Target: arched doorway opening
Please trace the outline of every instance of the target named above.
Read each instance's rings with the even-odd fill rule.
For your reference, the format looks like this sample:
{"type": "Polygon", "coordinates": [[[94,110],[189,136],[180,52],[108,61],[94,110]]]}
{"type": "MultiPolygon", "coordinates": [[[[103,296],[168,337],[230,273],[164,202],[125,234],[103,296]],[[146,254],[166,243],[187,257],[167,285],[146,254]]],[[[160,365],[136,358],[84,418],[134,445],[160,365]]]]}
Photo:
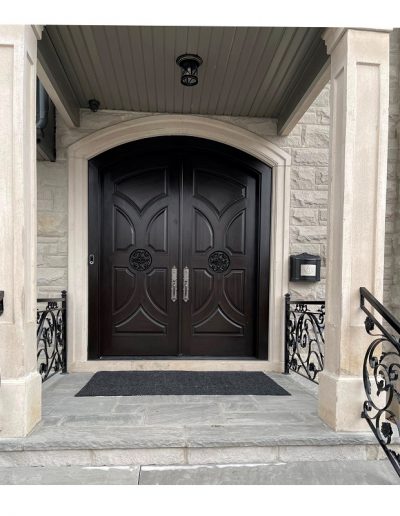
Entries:
{"type": "Polygon", "coordinates": [[[70,146],[68,150],[69,217],[68,228],[68,330],[68,362],[70,371],[85,371],[137,369],[144,370],[179,368],[187,370],[229,370],[233,367],[238,370],[284,371],[284,296],[288,287],[290,177],[290,155],[270,141],[236,125],[202,116],[186,115],[153,115],[131,120],[106,127],[84,137],[70,146]],[[88,360],[88,349],[90,345],[88,333],[89,312],[88,219],[88,194],[90,187],[88,180],[89,160],[102,153],[126,143],[161,136],[192,136],[226,144],[256,158],[272,168],[272,195],[269,281],[268,332],[268,360],[213,359],[172,361],[143,358],[139,360],[88,360]]]}
{"type": "Polygon", "coordinates": [[[268,358],[268,323],[270,232],[272,188],[272,168],[253,157],[229,146],[201,138],[163,136],[123,144],[89,160],[89,359],[140,358],[268,358]]]}

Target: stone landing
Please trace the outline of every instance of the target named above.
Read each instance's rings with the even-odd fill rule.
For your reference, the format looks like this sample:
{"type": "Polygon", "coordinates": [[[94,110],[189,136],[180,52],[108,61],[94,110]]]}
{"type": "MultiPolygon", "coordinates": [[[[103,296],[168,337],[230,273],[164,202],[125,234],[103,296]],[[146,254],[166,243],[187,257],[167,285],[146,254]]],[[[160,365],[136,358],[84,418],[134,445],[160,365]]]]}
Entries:
{"type": "Polygon", "coordinates": [[[86,467],[119,466],[184,466],[281,463],[325,461],[374,461],[384,457],[369,430],[359,433],[335,433],[318,418],[315,386],[308,382],[301,382],[297,376],[276,374],[269,375],[290,393],[291,397],[259,396],[167,396],[79,398],[73,397],[90,377],[90,373],[72,373],[57,376],[44,384],[43,409],[43,420],[28,437],[17,439],[0,439],[0,467],[49,466],[82,466],[86,467]]]}

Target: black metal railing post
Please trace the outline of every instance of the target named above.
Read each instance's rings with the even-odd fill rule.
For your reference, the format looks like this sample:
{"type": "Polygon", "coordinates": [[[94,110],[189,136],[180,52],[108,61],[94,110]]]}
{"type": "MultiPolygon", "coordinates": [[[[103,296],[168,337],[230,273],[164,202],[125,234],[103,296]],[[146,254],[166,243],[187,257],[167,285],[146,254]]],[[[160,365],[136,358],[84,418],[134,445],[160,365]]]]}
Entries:
{"type": "Polygon", "coordinates": [[[366,332],[374,337],[365,354],[363,365],[363,380],[366,397],[362,410],[361,417],[365,419],[397,473],[400,477],[400,454],[390,446],[394,441],[393,437],[397,432],[397,442],[400,446],[400,322],[364,287],[360,287],[360,308],[367,316],[364,322],[366,332]],[[373,314],[367,303],[374,310],[373,314]],[[382,319],[378,318],[375,314],[379,314],[382,319]]]}
{"type": "Polygon", "coordinates": [[[325,301],[311,300],[313,301],[299,300],[292,301],[289,293],[285,295],[285,374],[293,371],[307,378],[315,383],[318,383],[317,379],[318,375],[323,369],[324,365],[325,341],[324,337],[325,321],[325,301]]]}
{"type": "Polygon", "coordinates": [[[290,328],[290,299],[291,297],[289,292],[285,296],[285,374],[289,374],[290,370],[289,363],[289,350],[290,328]]]}
{"type": "Polygon", "coordinates": [[[63,357],[62,370],[62,374],[66,374],[68,372],[67,369],[67,291],[65,289],[61,293],[62,301],[61,306],[62,304],[62,316],[63,336],[62,334],[63,347],[62,351],[63,357]]]}

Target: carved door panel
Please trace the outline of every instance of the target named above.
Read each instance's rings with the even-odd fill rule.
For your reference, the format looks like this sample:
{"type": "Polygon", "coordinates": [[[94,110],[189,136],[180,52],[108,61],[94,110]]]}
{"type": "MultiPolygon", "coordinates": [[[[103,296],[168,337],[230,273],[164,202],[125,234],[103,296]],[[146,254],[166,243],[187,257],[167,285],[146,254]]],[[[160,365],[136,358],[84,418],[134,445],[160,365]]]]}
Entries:
{"type": "Polygon", "coordinates": [[[106,168],[103,173],[101,271],[100,340],[100,352],[102,356],[125,356],[130,355],[165,356],[178,354],[178,303],[171,298],[171,275],[174,267],[178,267],[179,210],[178,165],[167,155],[157,157],[149,155],[144,159],[126,159],[106,168]]]}
{"type": "Polygon", "coordinates": [[[182,301],[182,351],[184,355],[204,356],[255,356],[255,335],[257,314],[256,305],[257,251],[256,247],[257,217],[256,178],[246,173],[231,160],[200,154],[185,160],[182,178],[183,183],[182,252],[182,267],[186,268],[187,284],[182,294],[186,296],[182,301]]]}

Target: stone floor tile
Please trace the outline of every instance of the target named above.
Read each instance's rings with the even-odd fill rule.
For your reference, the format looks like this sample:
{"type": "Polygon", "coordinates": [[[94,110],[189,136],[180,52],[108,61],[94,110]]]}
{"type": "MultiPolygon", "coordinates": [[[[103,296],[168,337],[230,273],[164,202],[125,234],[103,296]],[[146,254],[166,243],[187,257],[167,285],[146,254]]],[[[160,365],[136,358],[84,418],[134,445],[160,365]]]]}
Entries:
{"type": "Polygon", "coordinates": [[[113,397],[109,397],[77,398],[73,397],[63,399],[62,402],[54,406],[50,413],[52,415],[76,415],[97,414],[99,415],[104,414],[108,414],[116,407],[117,402],[113,397]]]}
{"type": "Polygon", "coordinates": [[[237,401],[224,400],[219,402],[221,408],[225,413],[229,413],[234,412],[234,413],[241,412],[255,412],[258,408],[256,402],[249,398],[250,399],[237,401]]]}
{"type": "MultiPolygon", "coordinates": [[[[304,415],[296,412],[278,411],[265,411],[261,412],[257,411],[255,412],[227,412],[224,414],[225,424],[230,425],[242,424],[247,425],[255,424],[256,425],[262,424],[267,425],[273,425],[300,424],[304,423],[304,415]]],[[[310,419],[313,416],[309,416],[310,419]]]]}
{"type": "Polygon", "coordinates": [[[45,427],[58,426],[60,425],[63,419],[63,417],[61,416],[47,416],[43,415],[42,420],[40,424],[45,427]]]}
{"type": "Polygon", "coordinates": [[[177,404],[152,405],[147,408],[147,413],[145,421],[145,425],[187,425],[222,424],[224,420],[222,414],[220,407],[214,403],[197,403],[193,404],[185,403],[177,404]]]}
{"type": "Polygon", "coordinates": [[[61,425],[64,427],[99,427],[126,426],[128,427],[142,425],[144,421],[145,408],[143,406],[141,411],[137,410],[134,414],[117,414],[113,413],[108,415],[93,415],[67,416],[63,418],[61,425]]]}
{"type": "Polygon", "coordinates": [[[114,397],[117,401],[118,405],[144,405],[165,404],[169,404],[180,403],[184,400],[182,396],[176,396],[172,395],[168,396],[164,396],[156,395],[152,396],[148,395],[149,396],[122,396],[114,397]]]}

